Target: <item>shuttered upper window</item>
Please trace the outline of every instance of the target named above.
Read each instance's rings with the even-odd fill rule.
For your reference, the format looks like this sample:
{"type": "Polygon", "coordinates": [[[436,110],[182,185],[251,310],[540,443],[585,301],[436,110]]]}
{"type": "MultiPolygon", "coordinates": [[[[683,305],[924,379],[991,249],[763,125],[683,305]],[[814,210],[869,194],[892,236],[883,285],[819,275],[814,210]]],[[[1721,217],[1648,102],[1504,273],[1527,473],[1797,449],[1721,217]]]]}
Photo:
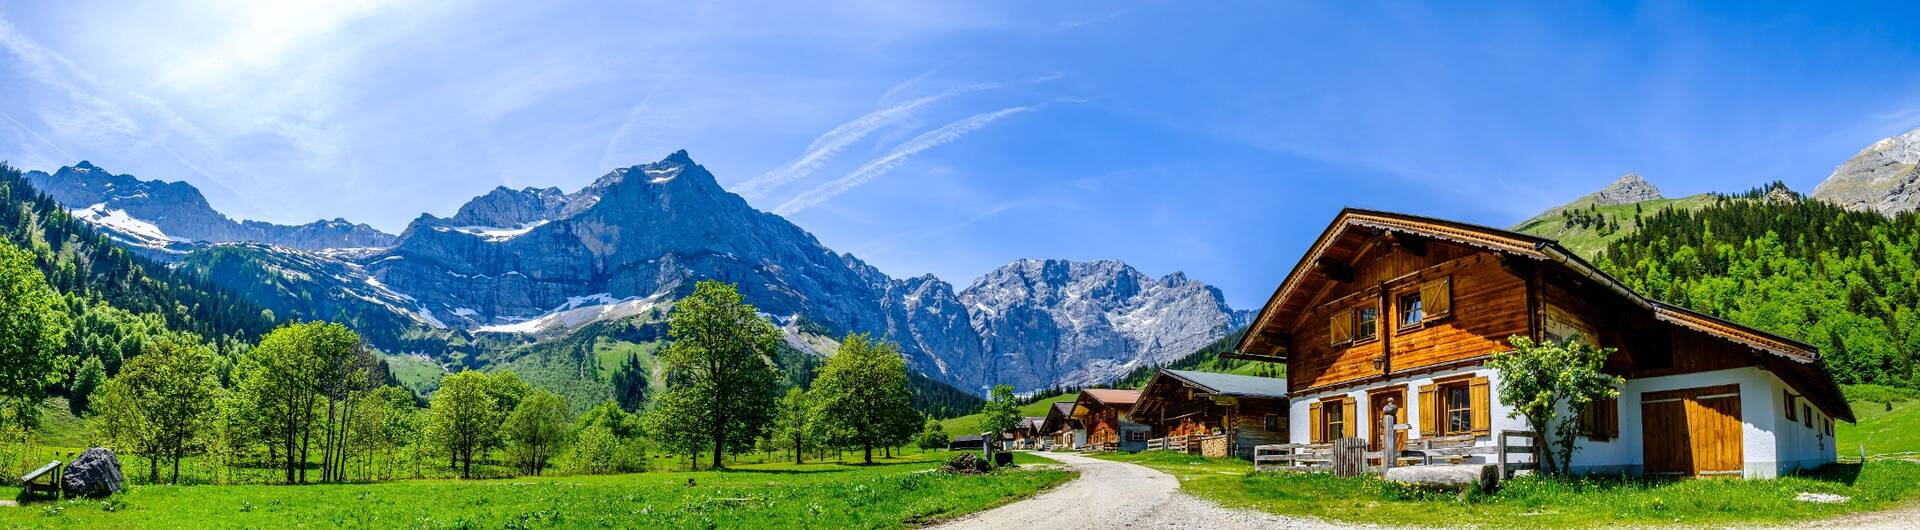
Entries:
{"type": "Polygon", "coordinates": [[[1442,277],[1421,283],[1417,288],[1398,295],[1395,300],[1396,320],[1397,328],[1402,331],[1412,330],[1433,321],[1449,316],[1451,312],[1451,277],[1442,277]]]}

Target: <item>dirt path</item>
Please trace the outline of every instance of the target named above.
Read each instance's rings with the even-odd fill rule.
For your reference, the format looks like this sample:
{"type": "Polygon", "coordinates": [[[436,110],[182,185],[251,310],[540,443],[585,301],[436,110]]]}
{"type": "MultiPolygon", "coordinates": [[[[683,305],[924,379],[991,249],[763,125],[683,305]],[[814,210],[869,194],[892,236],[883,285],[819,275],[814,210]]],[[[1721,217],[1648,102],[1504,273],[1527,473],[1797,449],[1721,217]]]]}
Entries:
{"type": "Polygon", "coordinates": [[[1339,526],[1313,519],[1287,517],[1250,511],[1229,509],[1179,492],[1179,483],[1173,476],[1143,466],[1058,453],[1038,453],[1058,461],[1081,474],[1078,479],[1035,497],[933,527],[938,529],[1073,528],[1135,528],[1226,529],[1325,529],[1358,527],[1339,526]]]}
{"type": "Polygon", "coordinates": [[[1920,503],[1909,503],[1886,511],[1854,513],[1831,518],[1784,526],[1780,528],[1839,528],[1862,529],[1912,529],[1920,526],[1920,503]]]}

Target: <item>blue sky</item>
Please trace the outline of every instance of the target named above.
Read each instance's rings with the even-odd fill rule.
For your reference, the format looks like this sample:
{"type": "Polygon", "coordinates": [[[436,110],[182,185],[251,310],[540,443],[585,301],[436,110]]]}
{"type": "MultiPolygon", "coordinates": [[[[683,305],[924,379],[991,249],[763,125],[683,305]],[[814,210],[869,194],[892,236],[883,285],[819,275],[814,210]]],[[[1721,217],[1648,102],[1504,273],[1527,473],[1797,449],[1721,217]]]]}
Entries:
{"type": "Polygon", "coordinates": [[[760,209],[781,212],[837,250],[852,252],[897,277],[931,272],[960,285],[1015,258],[1123,259],[1153,276],[1179,271],[1222,288],[1237,308],[1260,304],[1334,212],[1347,205],[1407,211],[1504,227],[1604,185],[1626,171],[1642,172],[1669,195],[1744,189],[1776,178],[1806,192],[1865,144],[1920,126],[1920,39],[1913,36],[1914,4],[1849,4],[1827,8],[1732,2],[1716,8],[1665,3],[1430,5],[1408,3],[1014,2],[935,5],[893,1],[837,2],[803,7],[725,2],[649,3],[611,9],[601,3],[333,2],[306,8],[265,3],[0,2],[0,160],[43,170],[85,159],[117,172],[193,183],[230,216],[288,223],[340,216],[396,232],[422,211],[443,215],[495,185],[578,188],[609,169],[651,161],[682,147],[760,209]]]}

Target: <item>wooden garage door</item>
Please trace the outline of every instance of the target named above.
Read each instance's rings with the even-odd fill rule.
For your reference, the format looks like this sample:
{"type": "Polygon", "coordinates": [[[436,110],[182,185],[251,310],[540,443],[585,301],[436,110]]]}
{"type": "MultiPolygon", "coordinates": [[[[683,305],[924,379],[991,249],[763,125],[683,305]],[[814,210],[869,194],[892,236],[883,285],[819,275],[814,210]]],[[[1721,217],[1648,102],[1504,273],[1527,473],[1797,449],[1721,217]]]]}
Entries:
{"type": "Polygon", "coordinates": [[[1738,476],[1743,472],[1741,411],[1737,384],[1642,394],[1642,408],[1644,464],[1648,474],[1678,474],[1704,476],[1738,476]]]}

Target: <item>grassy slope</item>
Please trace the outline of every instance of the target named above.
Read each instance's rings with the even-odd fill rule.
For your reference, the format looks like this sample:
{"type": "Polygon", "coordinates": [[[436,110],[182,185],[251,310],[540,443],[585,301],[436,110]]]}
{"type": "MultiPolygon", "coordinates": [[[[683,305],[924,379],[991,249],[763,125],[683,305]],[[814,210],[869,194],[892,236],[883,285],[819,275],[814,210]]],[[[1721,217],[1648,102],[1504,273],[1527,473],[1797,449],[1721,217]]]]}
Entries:
{"type": "Polygon", "coordinates": [[[398,381],[417,395],[426,395],[437,389],[441,379],[445,374],[445,369],[435,361],[421,356],[409,356],[387,355],[385,357],[391,372],[398,381]]]}
{"type": "MultiPolygon", "coordinates": [[[[984,415],[976,414],[941,420],[942,427],[949,436],[956,436],[971,434],[977,434],[981,431],[979,426],[984,415]]],[[[1077,399],[1077,393],[1071,393],[1049,398],[1022,406],[1019,413],[1024,416],[1046,417],[1048,408],[1052,403],[1060,401],[1072,401],[1077,399]]]]}
{"type": "Polygon", "coordinates": [[[1098,457],[1140,463],[1177,476],[1183,490],[1231,507],[1256,509],[1278,514],[1310,516],[1345,522],[1420,526],[1571,527],[1575,528],[1666,525],[1744,526],[1753,523],[1783,523],[1886,508],[1920,497],[1920,464],[1909,462],[1874,462],[1864,466],[1836,466],[1833,473],[1820,476],[1798,476],[1766,481],[1699,480],[1647,481],[1606,478],[1561,482],[1517,478],[1496,494],[1461,495],[1455,492],[1422,492],[1387,483],[1373,475],[1340,479],[1324,473],[1250,473],[1252,464],[1236,459],[1213,459],[1162,452],[1098,457]],[[1833,493],[1850,497],[1845,503],[1815,504],[1792,500],[1801,492],[1833,493]],[[1845,471],[1858,469],[1857,477],[1845,471]]]}
{"type": "Polygon", "coordinates": [[[1899,453],[1920,453],[1920,402],[1910,401],[1894,405],[1893,410],[1887,411],[1885,405],[1878,403],[1857,402],[1852,405],[1858,420],[1857,424],[1836,423],[1836,446],[1841,457],[1857,457],[1863,445],[1867,455],[1883,455],[1899,453]]]}
{"type": "Polygon", "coordinates": [[[1071,479],[1072,473],[1050,470],[1013,470],[975,477],[930,473],[944,452],[909,455],[870,466],[835,464],[765,464],[741,466],[726,472],[661,472],[623,475],[532,478],[483,481],[423,480],[351,485],[278,486],[144,486],[116,498],[122,504],[109,513],[101,501],[38,504],[22,508],[0,508],[0,525],[69,528],[218,528],[275,527],[293,524],[340,528],[443,527],[806,528],[900,528],[994,507],[1071,479]],[[50,506],[59,506],[57,515],[48,515],[50,506]]]}
{"type": "Polygon", "coordinates": [[[1592,258],[1605,248],[1608,243],[1638,228],[1634,218],[1636,203],[1646,216],[1665,208],[1698,209],[1712,204],[1712,197],[1707,193],[1672,199],[1659,199],[1630,204],[1599,206],[1597,211],[1617,219],[1622,225],[1619,229],[1605,236],[1590,228],[1568,228],[1565,223],[1565,211],[1569,208],[1585,208],[1585,204],[1575,203],[1549,210],[1512,227],[1514,231],[1555,239],[1584,258],[1592,258]]]}

